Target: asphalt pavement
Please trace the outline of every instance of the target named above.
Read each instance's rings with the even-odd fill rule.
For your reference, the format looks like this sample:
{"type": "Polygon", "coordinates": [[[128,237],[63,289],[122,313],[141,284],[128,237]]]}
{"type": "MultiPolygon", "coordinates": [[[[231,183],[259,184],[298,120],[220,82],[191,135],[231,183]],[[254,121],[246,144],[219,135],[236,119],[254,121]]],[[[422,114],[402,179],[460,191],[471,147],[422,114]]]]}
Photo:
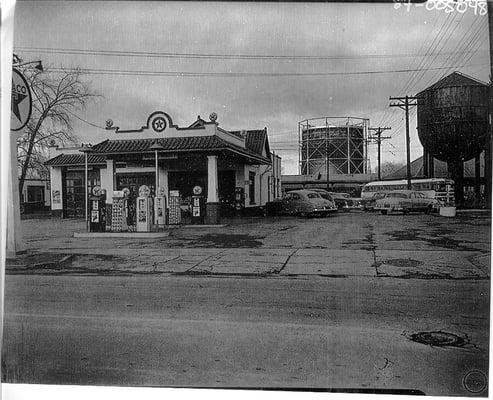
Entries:
{"type": "Polygon", "coordinates": [[[83,221],[23,220],[29,253],[7,263],[4,343],[2,373],[7,382],[206,387],[281,387],[288,388],[417,390],[429,395],[487,395],[487,388],[479,382],[474,386],[463,381],[488,372],[490,257],[490,215],[472,214],[449,219],[434,215],[386,216],[364,213],[346,213],[327,218],[302,219],[293,217],[243,220],[222,228],[177,228],[166,239],[75,239],[72,232],[83,229],[83,221]],[[416,334],[430,332],[458,339],[453,343],[418,343],[416,334]]]}

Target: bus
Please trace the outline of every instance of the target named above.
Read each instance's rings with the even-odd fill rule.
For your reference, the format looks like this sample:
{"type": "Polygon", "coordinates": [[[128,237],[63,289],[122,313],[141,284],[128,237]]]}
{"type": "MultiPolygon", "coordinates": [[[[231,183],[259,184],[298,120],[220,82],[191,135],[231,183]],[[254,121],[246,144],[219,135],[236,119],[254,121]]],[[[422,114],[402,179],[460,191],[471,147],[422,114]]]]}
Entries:
{"type": "MultiPolygon", "coordinates": [[[[429,198],[433,198],[445,204],[454,205],[455,203],[454,188],[454,180],[443,178],[432,178],[428,179],[411,179],[411,189],[422,192],[429,198]]],[[[363,186],[361,194],[361,199],[367,199],[372,197],[376,193],[383,193],[394,190],[407,190],[407,180],[394,180],[392,181],[377,181],[368,183],[363,186]]]]}

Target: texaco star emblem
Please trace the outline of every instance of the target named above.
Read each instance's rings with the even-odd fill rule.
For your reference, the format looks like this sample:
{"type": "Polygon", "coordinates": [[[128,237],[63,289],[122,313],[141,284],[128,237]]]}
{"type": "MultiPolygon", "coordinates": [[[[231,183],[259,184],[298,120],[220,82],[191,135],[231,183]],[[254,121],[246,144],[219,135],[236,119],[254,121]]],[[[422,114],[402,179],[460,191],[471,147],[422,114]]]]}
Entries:
{"type": "Polygon", "coordinates": [[[11,105],[11,131],[18,131],[24,127],[30,119],[32,107],[32,100],[29,86],[24,76],[20,72],[13,68],[12,73],[12,82],[11,105]]]}
{"type": "Polygon", "coordinates": [[[152,122],[152,128],[157,132],[163,132],[166,127],[166,122],[164,118],[162,117],[156,117],[152,122]]]}
{"type": "Polygon", "coordinates": [[[15,85],[13,81],[12,88],[12,93],[11,110],[13,113],[17,118],[19,122],[23,122],[22,121],[19,109],[19,103],[20,103],[28,96],[24,94],[15,91],[14,86],[15,88],[15,85]]]}

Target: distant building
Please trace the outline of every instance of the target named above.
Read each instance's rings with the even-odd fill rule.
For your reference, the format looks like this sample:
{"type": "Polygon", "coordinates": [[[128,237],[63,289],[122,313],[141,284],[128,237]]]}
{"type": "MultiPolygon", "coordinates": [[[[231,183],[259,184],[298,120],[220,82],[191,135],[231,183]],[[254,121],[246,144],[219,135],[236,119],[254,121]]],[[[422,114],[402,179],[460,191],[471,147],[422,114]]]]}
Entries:
{"type": "Polygon", "coordinates": [[[50,210],[50,183],[47,170],[29,168],[27,171],[26,177],[24,181],[22,192],[20,194],[20,206],[22,214],[27,214],[50,210]]]}

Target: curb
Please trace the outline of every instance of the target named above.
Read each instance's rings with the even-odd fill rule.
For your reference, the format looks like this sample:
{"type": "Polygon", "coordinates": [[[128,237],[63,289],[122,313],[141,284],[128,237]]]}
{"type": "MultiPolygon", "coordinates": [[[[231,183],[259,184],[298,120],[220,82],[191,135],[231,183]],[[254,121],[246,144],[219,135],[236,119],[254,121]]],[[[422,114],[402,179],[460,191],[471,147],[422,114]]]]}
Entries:
{"type": "Polygon", "coordinates": [[[74,232],[74,238],[133,238],[137,239],[152,238],[161,238],[169,236],[169,232],[74,232]]]}

